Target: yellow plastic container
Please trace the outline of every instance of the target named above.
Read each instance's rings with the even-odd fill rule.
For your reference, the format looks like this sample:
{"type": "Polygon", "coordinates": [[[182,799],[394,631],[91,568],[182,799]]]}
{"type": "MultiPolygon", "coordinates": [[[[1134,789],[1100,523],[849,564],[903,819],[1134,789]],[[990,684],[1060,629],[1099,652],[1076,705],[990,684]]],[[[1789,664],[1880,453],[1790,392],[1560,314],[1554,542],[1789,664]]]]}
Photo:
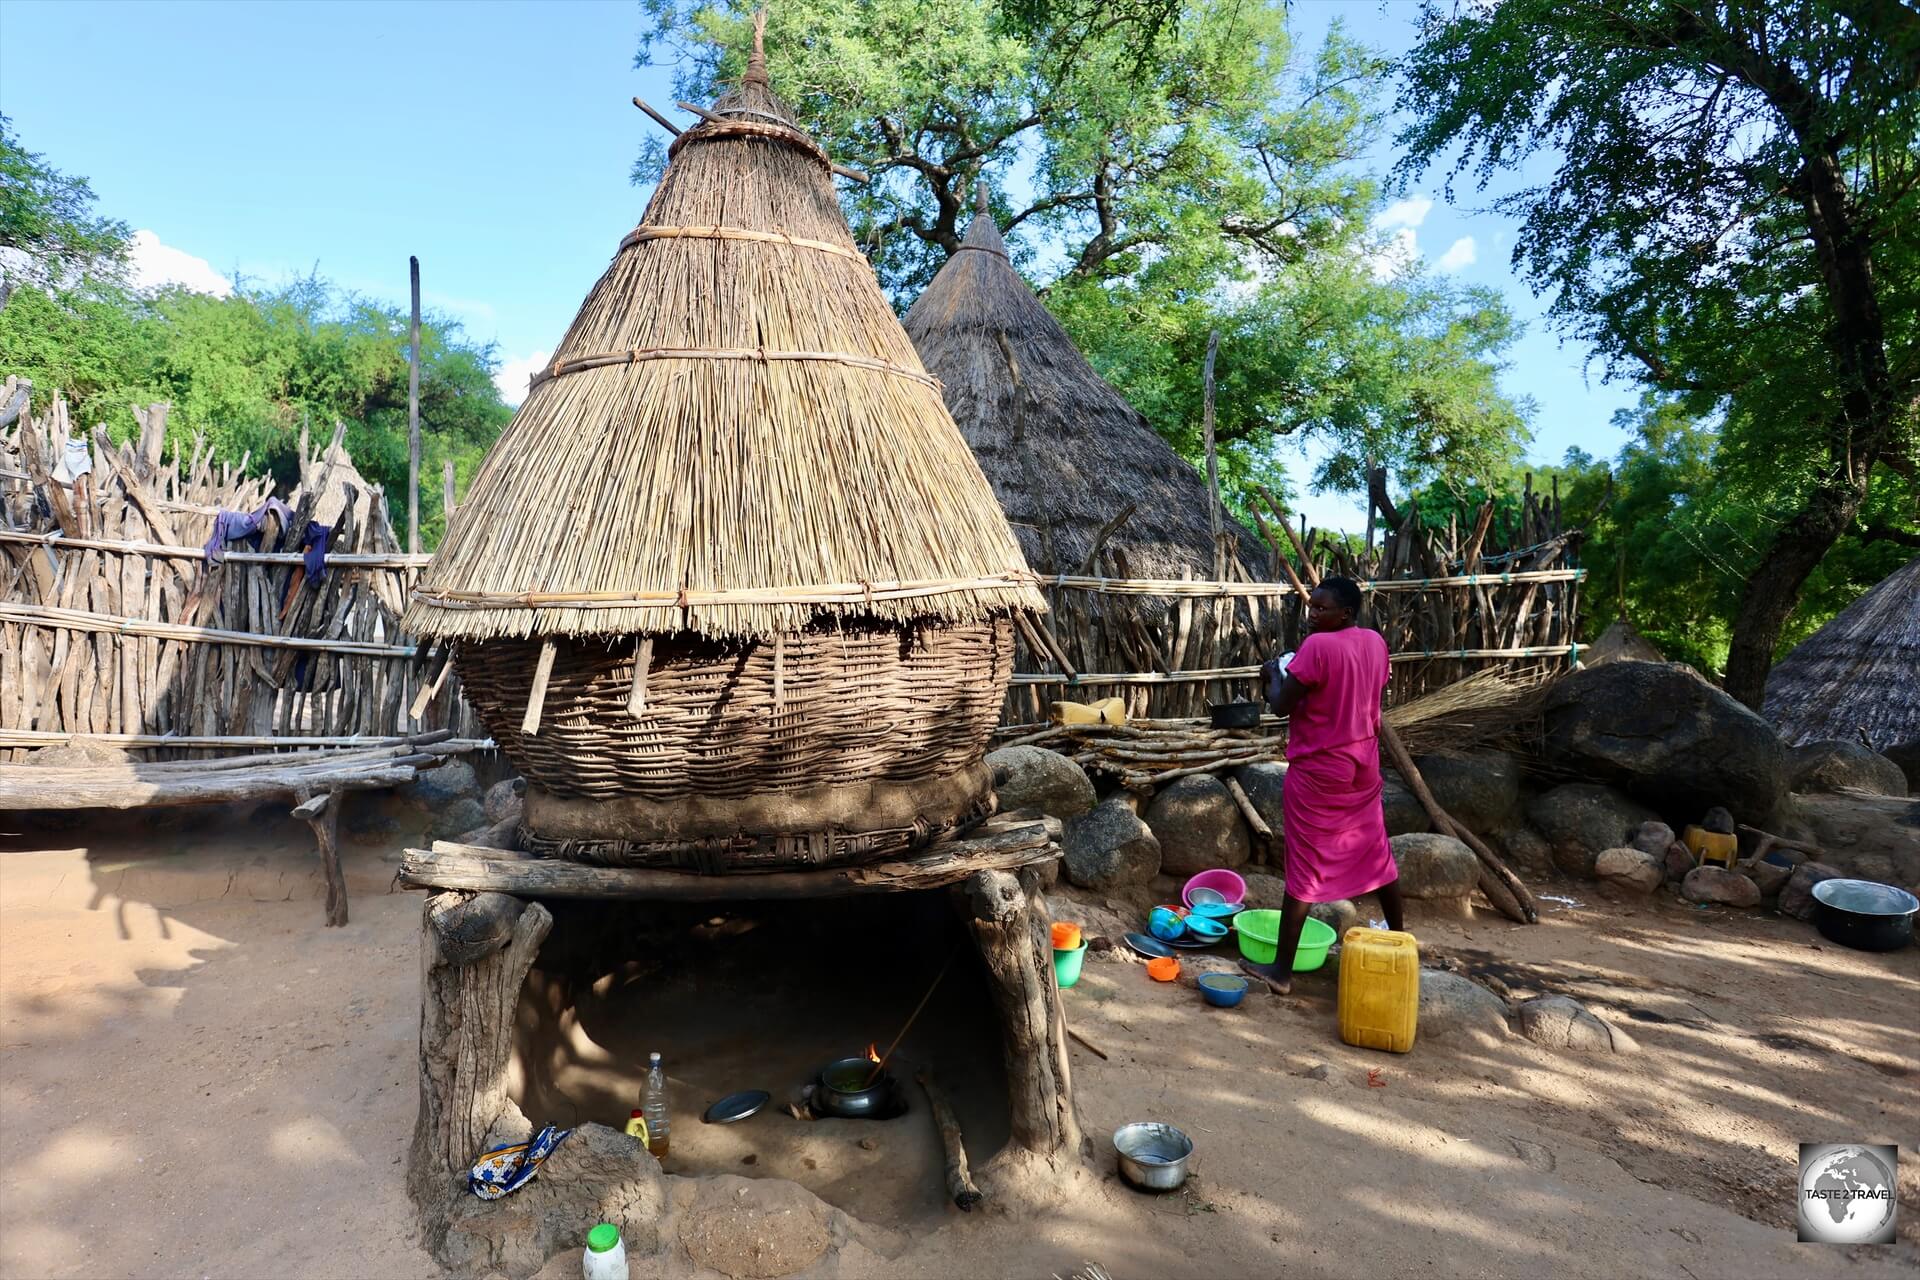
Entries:
{"type": "Polygon", "coordinates": [[[1415,1042],[1420,983],[1417,942],[1412,933],[1357,927],[1348,930],[1343,939],[1338,991],[1338,1016],[1342,1041],[1352,1045],[1398,1053],[1410,1052],[1415,1042]]]}
{"type": "Polygon", "coordinates": [[[1738,840],[1735,834],[1710,832],[1698,826],[1690,826],[1685,829],[1682,839],[1684,845],[1702,865],[1710,862],[1721,863],[1731,870],[1738,858],[1738,840]]]}
{"type": "Polygon", "coordinates": [[[1127,723],[1127,719],[1124,700],[1118,697],[1091,704],[1084,704],[1068,701],[1055,701],[1049,707],[1050,718],[1056,723],[1069,726],[1095,725],[1122,726],[1127,723]]]}

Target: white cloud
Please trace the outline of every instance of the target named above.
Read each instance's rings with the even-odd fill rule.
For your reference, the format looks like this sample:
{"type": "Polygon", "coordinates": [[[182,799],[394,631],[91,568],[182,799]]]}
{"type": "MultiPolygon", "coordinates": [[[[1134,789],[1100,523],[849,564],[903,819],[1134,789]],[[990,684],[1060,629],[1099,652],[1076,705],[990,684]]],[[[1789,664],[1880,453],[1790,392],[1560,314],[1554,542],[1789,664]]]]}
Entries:
{"type": "Polygon", "coordinates": [[[1455,240],[1437,261],[1436,265],[1441,271],[1452,272],[1459,271],[1477,260],[1476,247],[1474,237],[1468,236],[1455,240]]]}
{"type": "Polygon", "coordinates": [[[1384,241],[1377,244],[1366,253],[1366,260],[1375,279],[1384,282],[1410,269],[1418,260],[1420,255],[1415,232],[1411,227],[1401,227],[1384,241]]]}
{"type": "Polygon", "coordinates": [[[1416,228],[1422,224],[1434,205],[1434,201],[1426,197],[1417,195],[1391,204],[1373,219],[1374,228],[1385,230],[1401,227],[1416,228]]]}
{"type": "Polygon", "coordinates": [[[134,232],[130,241],[128,257],[133,283],[140,288],[154,288],[172,285],[223,298],[233,293],[232,283],[203,259],[163,243],[154,231],[141,229],[134,232]]]}
{"type": "Polygon", "coordinates": [[[551,362],[551,351],[537,351],[525,357],[506,361],[495,374],[493,380],[503,399],[509,404],[517,407],[525,397],[531,376],[551,362]]]}

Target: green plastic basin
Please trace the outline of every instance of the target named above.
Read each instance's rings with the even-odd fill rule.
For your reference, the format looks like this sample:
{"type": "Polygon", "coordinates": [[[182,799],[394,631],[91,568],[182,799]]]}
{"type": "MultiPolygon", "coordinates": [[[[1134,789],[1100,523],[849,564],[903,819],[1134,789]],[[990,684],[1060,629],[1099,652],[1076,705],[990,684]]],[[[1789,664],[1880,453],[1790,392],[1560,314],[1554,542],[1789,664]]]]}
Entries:
{"type": "MultiPolygon", "coordinates": [[[[1241,912],[1232,919],[1243,958],[1258,964],[1272,964],[1277,958],[1281,912],[1273,909],[1255,909],[1241,912]]],[[[1296,972],[1314,971],[1324,965],[1330,948],[1337,936],[1332,927],[1310,916],[1304,922],[1299,944],[1293,958],[1292,969],[1296,972]]]]}

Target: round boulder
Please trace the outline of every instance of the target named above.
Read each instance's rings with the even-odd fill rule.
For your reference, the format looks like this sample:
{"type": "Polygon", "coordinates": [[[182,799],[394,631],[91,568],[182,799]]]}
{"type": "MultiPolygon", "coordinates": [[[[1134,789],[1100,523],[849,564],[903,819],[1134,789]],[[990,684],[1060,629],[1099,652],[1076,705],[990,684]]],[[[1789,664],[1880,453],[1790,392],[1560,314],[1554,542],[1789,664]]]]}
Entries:
{"type": "Polygon", "coordinates": [[[1396,770],[1383,770],[1382,805],[1386,830],[1389,836],[1432,831],[1431,821],[1423,805],[1406,785],[1396,770]]]}
{"type": "Polygon", "coordinates": [[[1795,792],[1833,792],[1847,790],[1877,795],[1904,798],[1908,793],[1907,779],[1899,765],[1887,757],[1858,744],[1844,741],[1816,741],[1793,748],[1788,755],[1787,766],[1791,790],[1795,792]]]}
{"type": "Polygon", "coordinates": [[[526,784],[523,778],[514,777],[501,780],[487,790],[482,803],[487,820],[491,823],[500,823],[510,818],[518,820],[523,810],[523,800],[526,784]]]}
{"type": "Polygon", "coordinates": [[[1663,857],[1676,840],[1675,832],[1665,822],[1651,821],[1641,825],[1628,843],[1630,847],[1658,857],[1663,857]]]}
{"type": "Polygon", "coordinates": [[[1429,755],[1417,758],[1416,765],[1438,804],[1451,816],[1475,832],[1501,828],[1509,824],[1517,814],[1520,800],[1520,768],[1513,756],[1497,752],[1482,752],[1464,756],[1429,755]]]}
{"type": "Polygon", "coordinates": [[[1536,877],[1546,877],[1553,874],[1554,866],[1551,845],[1535,829],[1520,823],[1491,833],[1486,837],[1490,843],[1516,871],[1536,877]]]}
{"type": "Polygon", "coordinates": [[[1312,904],[1309,909],[1309,916],[1322,921],[1334,930],[1336,938],[1343,938],[1348,930],[1358,926],[1363,922],[1357,906],[1352,900],[1342,899],[1312,904]]]}
{"type": "MultiPolygon", "coordinates": [[[[1569,875],[1592,878],[1595,860],[1600,852],[1625,845],[1644,824],[1658,820],[1656,813],[1609,787],[1590,783],[1569,783],[1535,796],[1527,806],[1528,821],[1548,840],[1556,866],[1569,875]]],[[[1623,667],[1647,664],[1618,664],[1623,667]]]]}
{"type": "Polygon", "coordinates": [[[1242,767],[1234,773],[1234,779],[1246,794],[1255,811],[1278,836],[1284,829],[1283,800],[1287,765],[1283,762],[1260,762],[1242,767]]]}
{"type": "Polygon", "coordinates": [[[1522,1002],[1515,1010],[1520,1033],[1529,1040],[1550,1048],[1580,1052],[1633,1052],[1638,1046],[1631,1038],[1591,1012],[1579,1001],[1563,996],[1546,996],[1522,1002]]]}
{"type": "Polygon", "coordinates": [[[1696,903],[1745,908],[1759,906],[1762,895],[1757,884],[1746,875],[1716,866],[1704,865],[1695,868],[1686,875],[1681,886],[1681,894],[1686,900],[1696,903]]]}
{"type": "Polygon", "coordinates": [[[1471,848],[1455,838],[1434,833],[1416,833],[1394,837],[1390,840],[1393,856],[1398,867],[1401,892],[1407,898],[1450,905],[1457,909],[1465,907],[1479,877],[1480,863],[1471,848]]]}
{"type": "Polygon", "coordinates": [[[1250,840],[1238,807],[1224,783],[1209,774],[1197,774],[1178,779],[1155,793],[1144,818],[1159,843],[1162,873],[1183,878],[1211,868],[1237,868],[1246,864],[1250,856],[1250,840]]]}
{"type": "Polygon", "coordinates": [[[1635,893],[1650,893],[1664,882],[1666,875],[1664,855],[1657,857],[1638,848],[1622,847],[1603,851],[1595,859],[1595,877],[1603,883],[1635,893]]]}
{"type": "Polygon", "coordinates": [[[989,753],[985,760],[992,770],[1001,812],[1032,810],[1063,820],[1090,811],[1096,803],[1096,793],[1083,768],[1062,754],[1036,746],[1010,746],[989,753]]]}
{"type": "Polygon", "coordinates": [[[1069,819],[1063,828],[1064,872],[1070,883],[1086,889],[1104,890],[1149,882],[1160,871],[1162,858],[1160,844],[1149,827],[1137,816],[1124,795],[1115,795],[1094,806],[1088,813],[1069,819]]]}
{"type": "Polygon", "coordinates": [[[1421,969],[1417,1021],[1417,1037],[1444,1041],[1471,1038],[1505,1039],[1510,1035],[1507,1004],[1500,997],[1463,976],[1436,969],[1421,969]]]}
{"type": "MultiPolygon", "coordinates": [[[[403,789],[403,793],[418,807],[430,811],[437,811],[459,799],[472,799],[481,819],[487,815],[478,806],[479,788],[477,777],[472,766],[463,760],[448,759],[436,767],[419,771],[414,780],[403,789]]],[[[479,825],[476,821],[464,826],[479,825]]]]}
{"type": "Polygon", "coordinates": [[[428,829],[431,836],[437,839],[453,839],[466,832],[487,825],[485,812],[478,800],[471,795],[458,795],[435,809],[428,829]]]}
{"type": "Polygon", "coordinates": [[[1786,792],[1785,749],[1769,723],[1683,665],[1626,661],[1582,669],[1555,682],[1543,702],[1544,747],[1547,760],[1599,779],[1619,783],[1653,802],[1683,809],[1723,803],[1747,822],[1763,822],[1786,792]]]}
{"type": "Polygon", "coordinates": [[[1837,868],[1821,862],[1805,862],[1796,868],[1782,889],[1777,904],[1777,911],[1803,921],[1810,921],[1814,916],[1815,902],[1812,893],[1814,886],[1825,880],[1841,877],[1844,873],[1837,868]]]}
{"type": "Polygon", "coordinates": [[[1920,737],[1885,747],[1881,754],[1902,770],[1910,793],[1920,794],[1920,737]]]}

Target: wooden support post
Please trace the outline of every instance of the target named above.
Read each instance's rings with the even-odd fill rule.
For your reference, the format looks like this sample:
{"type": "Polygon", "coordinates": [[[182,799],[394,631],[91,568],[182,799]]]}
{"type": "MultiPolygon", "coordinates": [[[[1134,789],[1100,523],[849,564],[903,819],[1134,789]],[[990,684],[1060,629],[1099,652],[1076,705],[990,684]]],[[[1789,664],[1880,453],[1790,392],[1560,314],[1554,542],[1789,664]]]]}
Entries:
{"type": "MultiPolygon", "coordinates": [[[[988,1177],[1054,1180],[1084,1159],[1084,1143],[1074,1110],[1065,1024],[1052,965],[1050,931],[1037,867],[1018,872],[980,871],[968,878],[960,887],[1001,1017],[1010,1100],[1011,1142],[1008,1149],[988,1165],[988,1177]]],[[[1043,1194],[1043,1187],[1029,1186],[1023,1195],[1043,1194]]]]}
{"type": "Polygon", "coordinates": [[[652,659],[653,637],[643,636],[637,641],[635,653],[635,669],[627,704],[627,715],[637,719],[645,714],[647,685],[652,659]]]}
{"type": "Polygon", "coordinates": [[[437,1213],[484,1145],[488,1132],[508,1106],[506,1071],[511,1052],[515,1010],[525,978],[554,921],[544,906],[496,894],[442,893],[426,901],[422,925],[422,1004],[419,1046],[419,1102],[410,1154],[408,1185],[418,1204],[437,1213]]]}
{"type": "Polygon", "coordinates": [[[348,924],[348,899],[337,843],[337,826],[340,804],[340,794],[330,792],[314,793],[303,791],[296,794],[298,803],[291,813],[309,824],[315,835],[326,885],[325,910],[326,927],[339,927],[348,924]]]}
{"type": "Polygon", "coordinates": [[[408,550],[416,555],[420,550],[419,521],[419,477],[421,450],[419,415],[420,339],[421,321],[420,276],[417,256],[410,256],[411,321],[410,326],[408,424],[409,454],[408,529],[408,550]]]}

